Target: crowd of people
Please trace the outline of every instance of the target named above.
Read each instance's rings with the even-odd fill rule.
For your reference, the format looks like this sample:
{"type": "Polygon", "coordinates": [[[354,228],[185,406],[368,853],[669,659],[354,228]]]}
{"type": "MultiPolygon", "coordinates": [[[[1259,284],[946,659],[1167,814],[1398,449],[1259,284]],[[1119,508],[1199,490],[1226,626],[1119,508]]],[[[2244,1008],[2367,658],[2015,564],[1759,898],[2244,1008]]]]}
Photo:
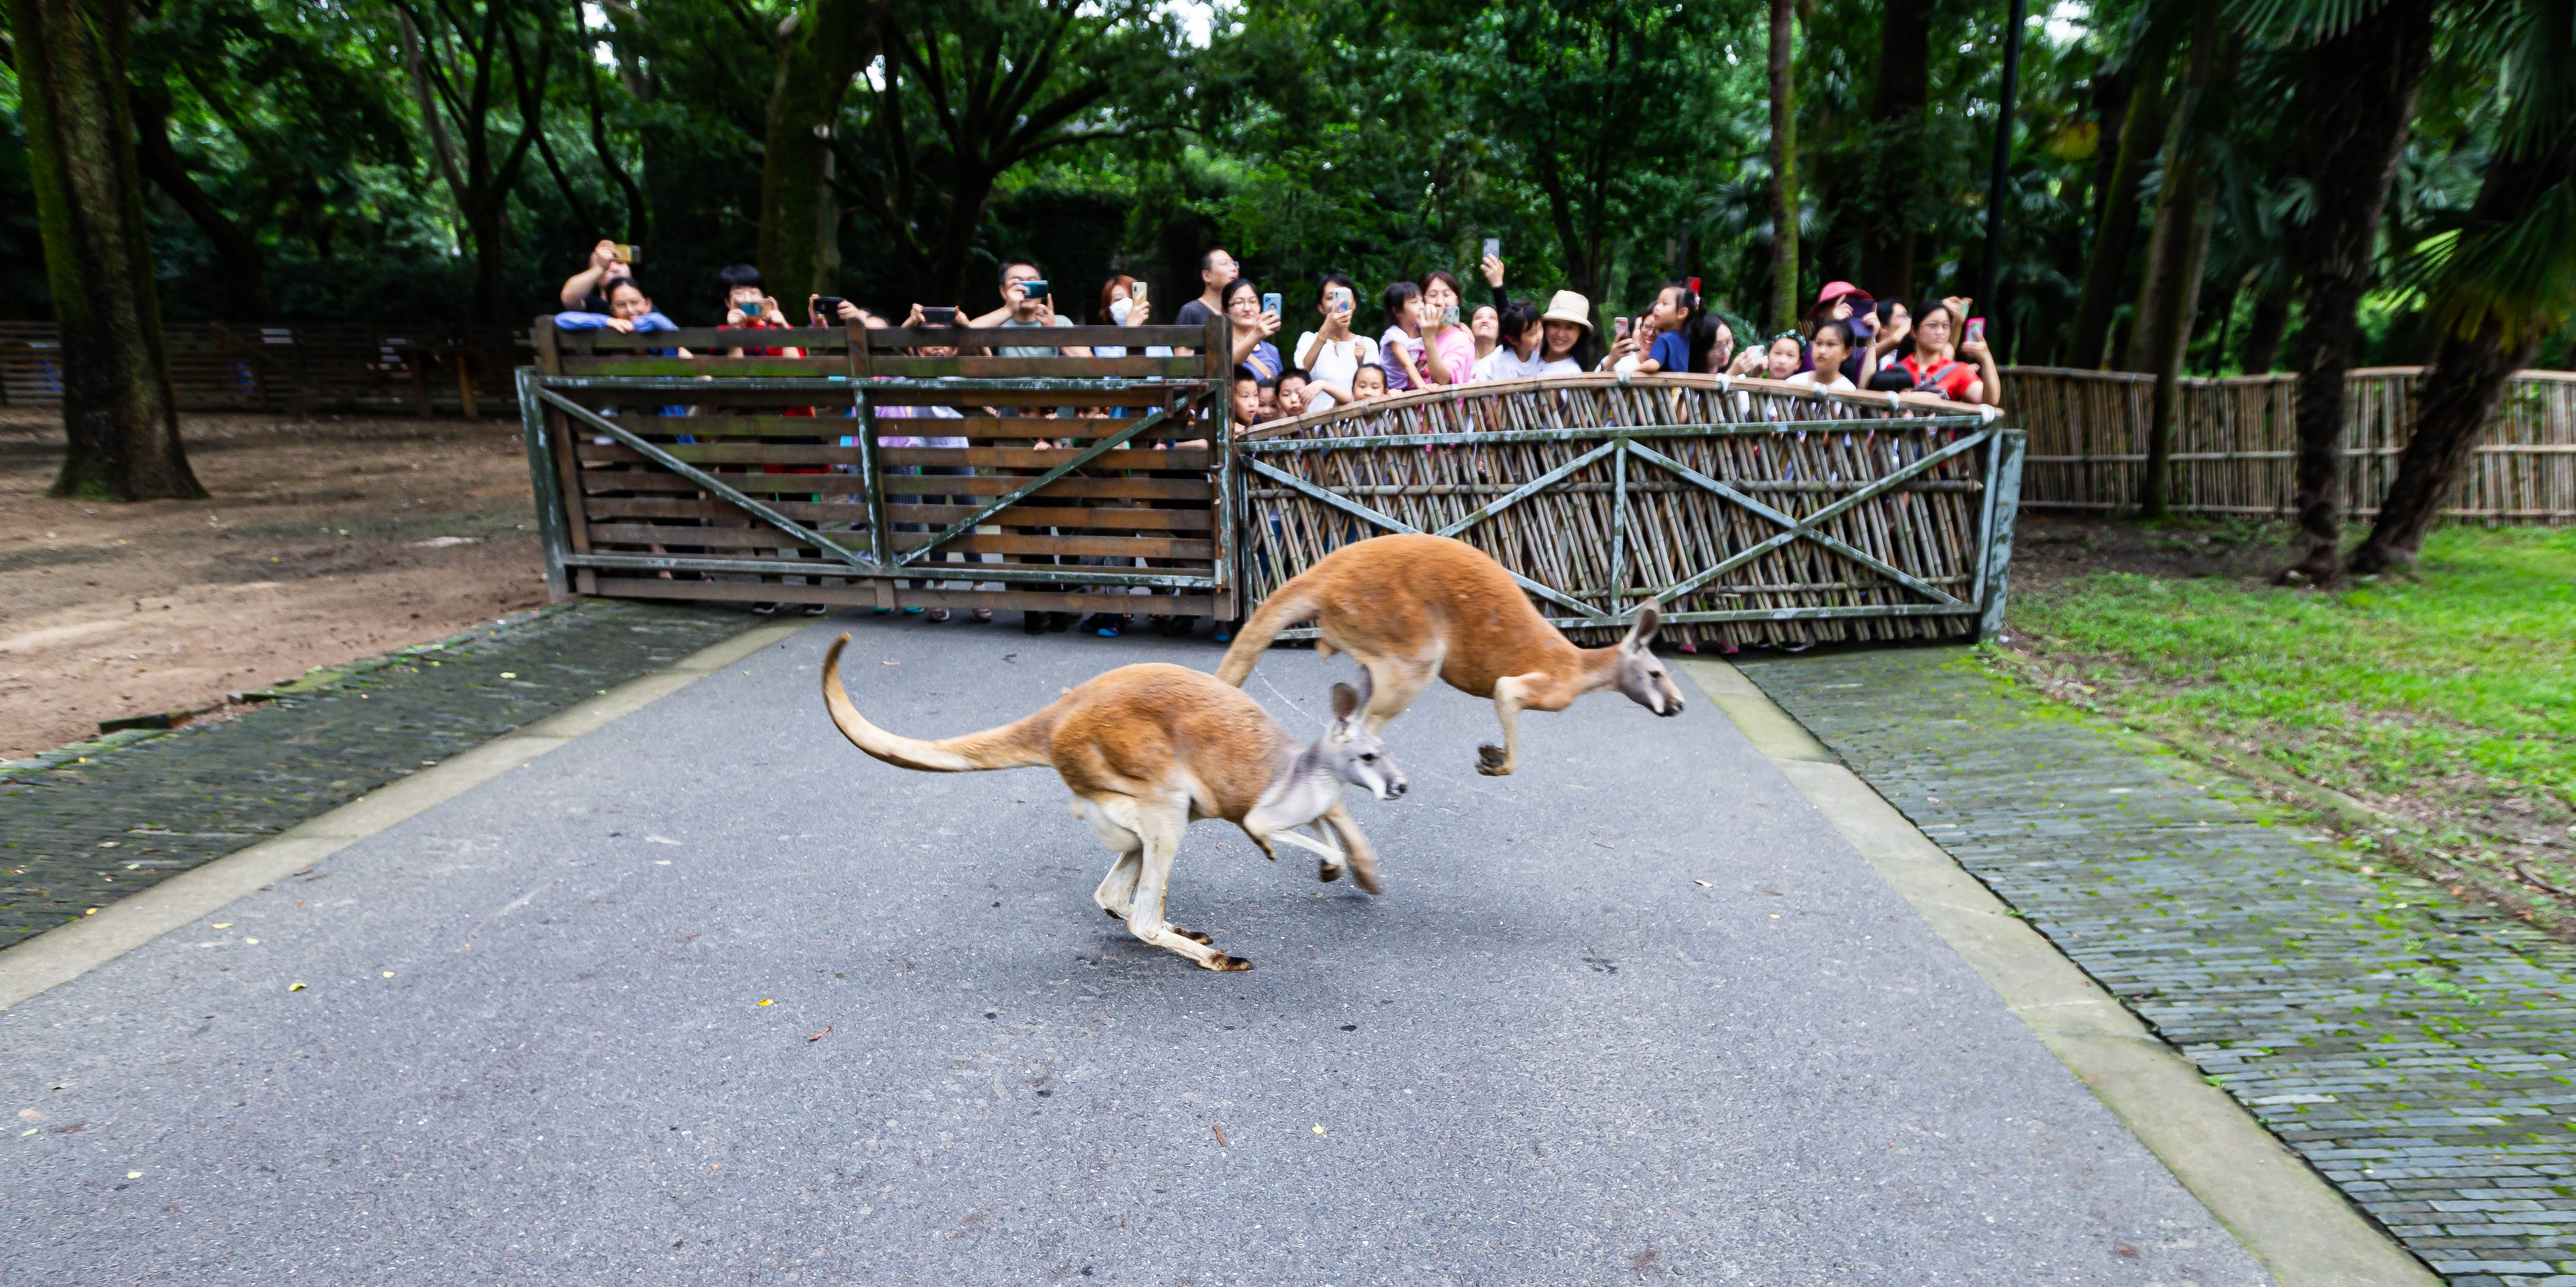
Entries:
{"type": "MultiPolygon", "coordinates": [[[[1314,323],[1282,354],[1283,295],[1263,292],[1224,248],[1211,248],[1199,258],[1200,293],[1175,310],[1174,325],[1221,333],[1231,343],[1229,420],[1237,431],[1417,389],[1598,371],[1626,374],[1720,373],[1830,392],[1924,392],[1962,403],[2001,405],[2002,377],[1968,299],[1953,297],[1907,305],[1838,281],[1825,285],[1801,326],[1760,339],[1744,322],[1707,306],[1695,280],[1665,283],[1642,312],[1596,321],[1593,303],[1577,291],[1555,290],[1545,303],[1510,295],[1497,245],[1489,240],[1477,269],[1488,297],[1469,308],[1461,279],[1446,268],[1386,286],[1377,298],[1386,325],[1373,337],[1360,317],[1358,286],[1343,273],[1326,274],[1313,289],[1314,323]]],[[[1074,326],[1036,263],[1016,258],[1000,266],[997,307],[970,317],[963,308],[913,305],[898,323],[843,299],[809,295],[802,322],[810,326],[927,329],[1042,329],[1074,326]]],[[[634,275],[630,250],[604,239],[562,288],[557,328],[645,334],[678,330],[634,275]]],[[[798,324],[766,289],[757,268],[737,263],[718,274],[725,330],[793,329],[798,324]]],[[[1150,326],[1155,311],[1146,283],[1122,273],[1101,284],[1091,316],[1098,327],[1150,326]]],[[[1188,345],[1051,345],[994,338],[970,347],[1007,356],[1195,356],[1188,345]]],[[[967,447],[965,436],[879,434],[879,447],[967,447]]],[[[886,405],[879,418],[959,418],[956,407],[886,405]]],[[[1069,628],[1075,614],[1029,612],[1023,626],[1031,633],[1069,628]]],[[[1132,614],[1103,614],[1082,621],[1085,629],[1113,637],[1132,624],[1132,614]]],[[[1053,419],[1122,415],[1117,409],[1067,407],[1018,413],[1053,419]]],[[[797,348],[758,344],[749,335],[728,356],[801,356],[797,348]]],[[[1176,634],[1190,630],[1193,617],[1156,617],[1157,628],[1176,634]]],[[[912,349],[919,356],[955,356],[961,345],[912,349]]],[[[932,497],[921,503],[973,504],[975,497],[932,497]]],[[[944,621],[949,610],[908,608],[944,621]]],[[[677,345],[651,353],[691,357],[677,345]]]]}

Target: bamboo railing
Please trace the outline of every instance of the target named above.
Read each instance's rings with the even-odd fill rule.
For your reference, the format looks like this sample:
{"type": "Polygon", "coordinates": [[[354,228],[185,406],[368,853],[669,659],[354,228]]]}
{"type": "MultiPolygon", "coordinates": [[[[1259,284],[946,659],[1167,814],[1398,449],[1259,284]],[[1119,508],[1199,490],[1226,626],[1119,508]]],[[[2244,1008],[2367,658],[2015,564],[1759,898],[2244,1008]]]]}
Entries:
{"type": "MultiPolygon", "coordinates": [[[[2010,412],[2029,436],[2021,503],[2035,509],[2111,510],[2133,505],[2144,460],[2152,375],[2016,366],[2005,371],[2010,412]]],[[[2291,512],[2294,490],[2296,376],[2278,375],[2184,380],[2172,448],[2171,494],[2175,509],[2196,513],[2283,516],[2291,512]]],[[[2576,523],[2576,372],[2523,371],[2511,379],[2494,418],[2472,454],[2444,516],[2455,521],[2551,525],[2576,523]]],[[[2351,371],[2340,500],[2347,514],[2367,520],[2390,485],[2414,419],[2413,392],[2421,367],[2382,367],[2351,371]]]]}
{"type": "MultiPolygon", "coordinates": [[[[306,413],[327,411],[381,414],[506,414],[515,395],[514,368],[530,360],[530,340],[525,328],[350,322],[257,324],[172,322],[162,329],[173,395],[179,410],[306,413]]],[[[54,323],[43,321],[0,321],[0,406],[57,406],[61,396],[61,352],[54,323]]]]}

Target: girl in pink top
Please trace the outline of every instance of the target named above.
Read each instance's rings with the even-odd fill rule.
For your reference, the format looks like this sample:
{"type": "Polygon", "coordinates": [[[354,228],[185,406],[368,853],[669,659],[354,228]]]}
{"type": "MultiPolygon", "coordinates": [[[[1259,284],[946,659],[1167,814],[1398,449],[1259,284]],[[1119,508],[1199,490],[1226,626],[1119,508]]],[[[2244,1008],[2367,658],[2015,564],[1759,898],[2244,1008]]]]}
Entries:
{"type": "Polygon", "coordinates": [[[1474,381],[1475,339],[1469,326],[1456,316],[1462,302],[1459,281],[1445,269],[1431,272],[1423,283],[1422,331],[1427,342],[1423,372],[1429,385],[1460,385],[1474,381]]]}

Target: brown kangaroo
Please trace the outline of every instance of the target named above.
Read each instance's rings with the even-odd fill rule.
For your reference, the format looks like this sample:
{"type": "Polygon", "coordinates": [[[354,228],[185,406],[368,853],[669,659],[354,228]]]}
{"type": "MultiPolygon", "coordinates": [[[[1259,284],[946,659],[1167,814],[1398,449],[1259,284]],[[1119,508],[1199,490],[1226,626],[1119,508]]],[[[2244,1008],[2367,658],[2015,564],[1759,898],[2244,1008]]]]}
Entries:
{"type": "Polygon", "coordinates": [[[1367,699],[1369,676],[1363,670],[1359,687],[1333,685],[1334,724],[1313,743],[1302,747],[1245,694],[1193,669],[1158,663],[1125,666],[1095,677],[1020,721],[977,733],[929,742],[891,734],[868,722],[851,703],[841,682],[839,661],[850,636],[844,633],[829,647],[820,683],[834,725],[863,753],[897,767],[938,773],[1051,765],[1074,794],[1072,809],[1118,857],[1094,895],[1094,902],[1143,941],[1181,954],[1207,969],[1248,970],[1251,962],[1212,950],[1210,936],[1172,926],[1164,916],[1175,853],[1188,823],[1209,817],[1234,822],[1274,861],[1273,841],[1294,844],[1322,855],[1321,879],[1335,880],[1346,864],[1363,890],[1379,893],[1375,854],[1342,803],[1345,783],[1391,800],[1406,794],[1407,780],[1357,718],[1367,699]],[[1339,837],[1341,849],[1293,833],[1301,825],[1339,837]]]}
{"type": "Polygon", "coordinates": [[[1586,693],[1615,689],[1661,717],[1680,714],[1684,700],[1650,647],[1661,617],[1655,602],[1645,604],[1624,640],[1610,648],[1577,648],[1539,614],[1513,578],[1487,554],[1459,540],[1423,534],[1379,536],[1341,547],[1275,591],[1242,626],[1215,674],[1225,684],[1240,686],[1278,633],[1304,620],[1317,623],[1319,653],[1348,652],[1375,681],[1363,726],[1374,734],[1402,712],[1438,677],[1461,692],[1493,699],[1504,733],[1504,745],[1479,747],[1479,773],[1506,776],[1517,768],[1517,714],[1522,710],[1560,711],[1586,693]]]}

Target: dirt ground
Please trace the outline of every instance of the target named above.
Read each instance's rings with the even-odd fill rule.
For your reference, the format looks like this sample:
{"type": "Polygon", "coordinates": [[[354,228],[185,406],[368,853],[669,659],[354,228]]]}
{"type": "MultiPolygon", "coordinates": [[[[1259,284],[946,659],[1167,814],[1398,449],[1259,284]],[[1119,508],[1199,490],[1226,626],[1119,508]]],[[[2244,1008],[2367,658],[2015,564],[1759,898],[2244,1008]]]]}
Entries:
{"type": "Polygon", "coordinates": [[[63,451],[58,417],[48,408],[0,408],[0,718],[0,758],[17,758],[97,735],[100,720],[219,704],[225,695],[449,634],[546,600],[523,453],[516,422],[245,415],[183,415],[182,430],[192,464],[212,499],[121,504],[46,498],[63,451]]]}

